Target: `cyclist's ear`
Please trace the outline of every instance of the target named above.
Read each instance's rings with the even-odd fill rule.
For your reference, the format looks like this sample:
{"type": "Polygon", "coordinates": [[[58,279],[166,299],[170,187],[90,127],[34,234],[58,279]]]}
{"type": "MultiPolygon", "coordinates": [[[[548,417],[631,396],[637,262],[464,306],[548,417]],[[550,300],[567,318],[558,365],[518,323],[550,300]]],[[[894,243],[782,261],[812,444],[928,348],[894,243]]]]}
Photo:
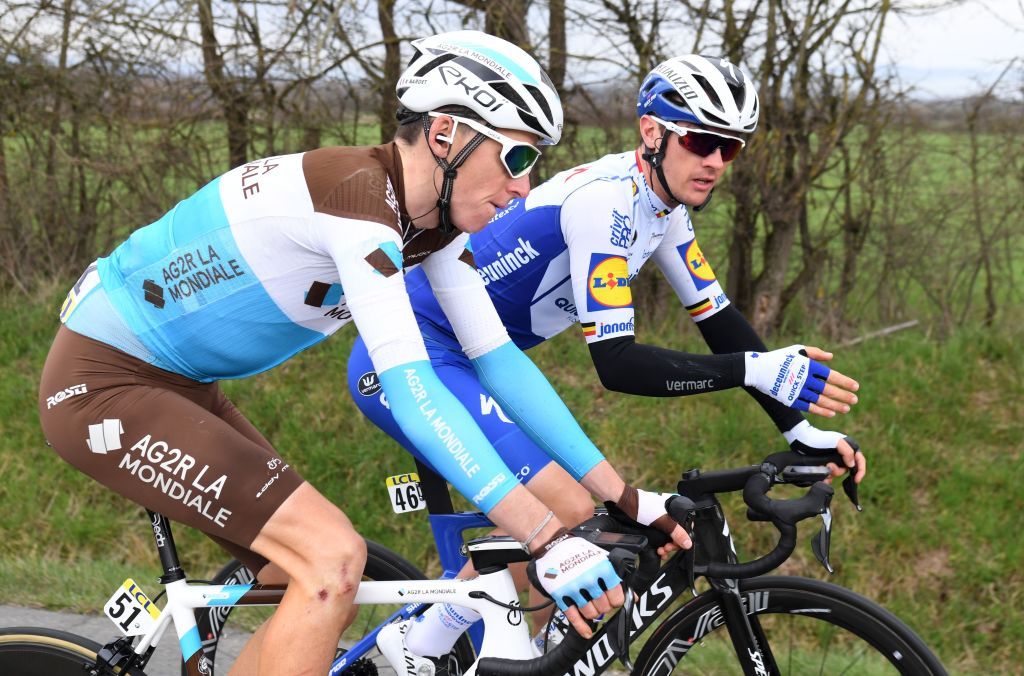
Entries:
{"type": "Polygon", "coordinates": [[[455,123],[451,117],[446,115],[434,118],[431,124],[428,134],[428,142],[431,152],[437,156],[447,159],[451,151],[452,145],[454,141],[455,123]]]}

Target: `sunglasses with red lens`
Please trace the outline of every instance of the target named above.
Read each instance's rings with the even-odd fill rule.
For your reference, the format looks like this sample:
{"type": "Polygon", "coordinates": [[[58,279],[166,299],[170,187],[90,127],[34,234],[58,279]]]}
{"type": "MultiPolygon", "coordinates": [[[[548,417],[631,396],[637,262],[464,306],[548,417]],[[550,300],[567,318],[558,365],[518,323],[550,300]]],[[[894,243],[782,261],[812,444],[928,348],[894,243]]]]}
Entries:
{"type": "Polygon", "coordinates": [[[708,157],[720,148],[723,161],[731,162],[745,145],[745,141],[737,137],[731,136],[708,130],[683,127],[663,120],[650,114],[651,119],[677,135],[678,143],[687,150],[701,157],[708,157]]]}

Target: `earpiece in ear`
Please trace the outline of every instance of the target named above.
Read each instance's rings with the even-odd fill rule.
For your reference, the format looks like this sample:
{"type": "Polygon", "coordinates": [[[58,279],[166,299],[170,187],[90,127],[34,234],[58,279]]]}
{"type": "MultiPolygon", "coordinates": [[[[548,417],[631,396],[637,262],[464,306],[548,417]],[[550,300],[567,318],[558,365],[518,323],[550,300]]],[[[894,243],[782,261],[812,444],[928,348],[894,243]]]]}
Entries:
{"type": "Polygon", "coordinates": [[[451,138],[447,136],[442,134],[439,134],[435,137],[437,141],[442,142],[451,143],[453,142],[451,138]]]}

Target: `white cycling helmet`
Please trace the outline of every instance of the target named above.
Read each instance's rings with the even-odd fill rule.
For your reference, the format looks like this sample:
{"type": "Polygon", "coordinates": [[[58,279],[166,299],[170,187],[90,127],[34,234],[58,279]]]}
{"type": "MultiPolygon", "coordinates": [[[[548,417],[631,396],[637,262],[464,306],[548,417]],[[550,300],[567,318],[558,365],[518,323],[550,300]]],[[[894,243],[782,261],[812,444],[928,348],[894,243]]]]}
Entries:
{"type": "Polygon", "coordinates": [[[747,134],[755,130],[758,122],[759,106],[757,93],[752,82],[742,69],[725,59],[690,54],[671,58],[659,64],[646,77],[639,91],[637,106],[638,117],[651,114],[665,120],[675,121],[684,120],[709,127],[747,134]]]}
{"type": "Polygon", "coordinates": [[[412,43],[416,53],[396,84],[397,97],[404,108],[415,113],[425,113],[448,105],[458,105],[471,109],[494,128],[526,131],[539,136],[542,144],[556,144],[560,139],[563,121],[563,112],[557,92],[547,75],[534,58],[518,47],[502,39],[477,31],[464,30],[445,33],[417,40],[412,43]]]}

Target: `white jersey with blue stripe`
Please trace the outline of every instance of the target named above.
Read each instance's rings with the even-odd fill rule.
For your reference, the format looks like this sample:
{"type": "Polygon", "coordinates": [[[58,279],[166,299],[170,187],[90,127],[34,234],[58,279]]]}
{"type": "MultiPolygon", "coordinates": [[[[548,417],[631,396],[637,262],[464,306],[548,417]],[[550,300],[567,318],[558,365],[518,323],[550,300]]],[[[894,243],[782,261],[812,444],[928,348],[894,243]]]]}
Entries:
{"type": "MultiPolygon", "coordinates": [[[[559,333],[578,321],[588,343],[634,334],[635,322],[630,284],[646,261],[653,257],[695,322],[712,316],[729,303],[697,243],[687,208],[668,209],[650,188],[641,172],[637,152],[608,155],[594,162],[561,172],[499,213],[487,227],[470,238],[477,269],[512,339],[525,350],[559,333]]],[[[428,333],[432,326],[445,334],[452,331],[431,294],[425,278],[415,274],[406,279],[417,315],[428,333]]]]}

